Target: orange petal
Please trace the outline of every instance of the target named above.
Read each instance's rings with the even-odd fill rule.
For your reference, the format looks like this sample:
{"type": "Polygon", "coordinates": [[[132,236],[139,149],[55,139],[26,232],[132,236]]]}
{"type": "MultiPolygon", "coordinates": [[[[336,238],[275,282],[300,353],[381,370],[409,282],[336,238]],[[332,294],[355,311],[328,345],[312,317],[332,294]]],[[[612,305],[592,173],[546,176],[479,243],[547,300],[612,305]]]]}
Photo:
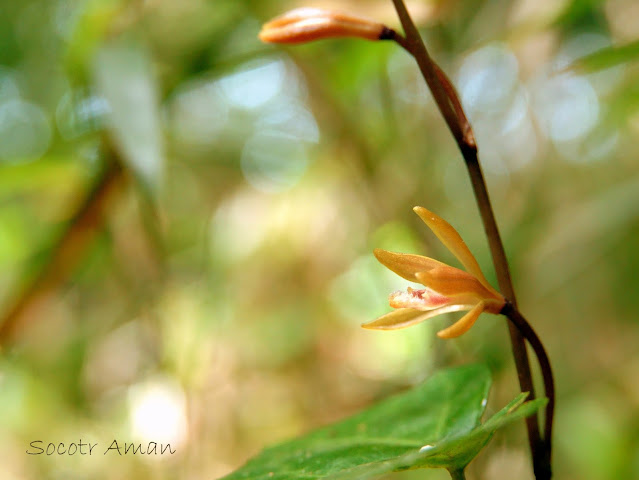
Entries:
{"type": "Polygon", "coordinates": [[[383,24],[361,17],[325,9],[307,7],[295,9],[264,24],[259,36],[262,41],[272,43],[300,43],[327,38],[346,37],[357,37],[372,40],[378,40],[387,29],[383,24]]]}
{"type": "Polygon", "coordinates": [[[489,299],[495,298],[500,299],[504,297],[495,297],[495,294],[480,283],[478,279],[469,273],[449,266],[438,267],[426,272],[419,272],[415,275],[419,282],[440,294],[446,296],[458,296],[463,295],[472,297],[476,300],[489,299]]]}
{"type": "Polygon", "coordinates": [[[470,305],[449,305],[438,309],[424,312],[410,308],[404,308],[398,309],[380,317],[374,321],[362,324],[363,328],[371,329],[390,330],[394,330],[409,327],[425,320],[444,313],[469,310],[474,306],[470,305]]]}
{"type": "Polygon", "coordinates": [[[438,332],[437,336],[443,339],[448,339],[457,337],[467,332],[473,325],[485,308],[484,302],[480,302],[459,320],[449,327],[438,332]]]}
{"type": "Polygon", "coordinates": [[[413,209],[440,240],[453,254],[462,264],[468,272],[474,276],[488,289],[492,292],[497,293],[485,278],[475,258],[457,231],[446,221],[437,215],[423,207],[418,206],[413,209]]]}
{"type": "Polygon", "coordinates": [[[379,262],[395,273],[410,281],[417,282],[419,281],[415,275],[419,272],[428,271],[438,267],[447,265],[431,258],[418,255],[408,254],[396,253],[381,249],[375,249],[373,253],[379,262]]]}

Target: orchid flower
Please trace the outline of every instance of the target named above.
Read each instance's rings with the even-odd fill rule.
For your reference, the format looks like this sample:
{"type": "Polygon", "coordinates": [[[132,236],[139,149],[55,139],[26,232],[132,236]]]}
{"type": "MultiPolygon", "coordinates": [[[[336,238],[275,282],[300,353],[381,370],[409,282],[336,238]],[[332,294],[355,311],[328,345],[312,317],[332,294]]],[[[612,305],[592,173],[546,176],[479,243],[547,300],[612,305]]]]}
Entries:
{"type": "Polygon", "coordinates": [[[441,338],[453,338],[461,335],[470,329],[482,312],[498,314],[505,305],[506,299],[488,283],[474,257],[457,231],[448,223],[437,215],[422,207],[415,207],[414,210],[426,224],[461,263],[466,271],[445,264],[431,258],[418,255],[395,253],[380,249],[374,251],[376,258],[385,266],[405,279],[422,284],[426,288],[418,289],[409,288],[404,292],[400,291],[392,293],[389,298],[390,304],[395,310],[361,326],[365,328],[386,330],[405,328],[440,314],[459,311],[469,311],[463,317],[451,326],[436,333],[441,338]]]}
{"type": "Polygon", "coordinates": [[[264,24],[258,36],[263,42],[293,44],[302,43],[327,38],[357,37],[369,40],[383,40],[390,30],[380,23],[363,17],[331,10],[318,8],[302,7],[290,11],[264,24]]]}

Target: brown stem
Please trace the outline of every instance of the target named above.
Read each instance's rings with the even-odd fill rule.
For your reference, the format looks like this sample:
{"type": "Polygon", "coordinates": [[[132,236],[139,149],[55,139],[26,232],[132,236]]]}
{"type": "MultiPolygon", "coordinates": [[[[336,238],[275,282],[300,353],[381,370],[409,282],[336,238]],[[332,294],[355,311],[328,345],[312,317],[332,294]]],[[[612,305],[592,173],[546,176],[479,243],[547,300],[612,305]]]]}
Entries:
{"type": "MultiPolygon", "coordinates": [[[[487,236],[500,289],[503,295],[516,307],[516,299],[510,275],[509,267],[484,180],[476,149],[462,149],[484,227],[487,236]]],[[[508,325],[514,359],[521,391],[530,392],[529,397],[532,401],[535,397],[535,393],[529,360],[523,336],[510,322],[508,325]]],[[[540,444],[539,422],[536,414],[526,418],[529,443],[534,464],[539,455],[537,451],[540,444]]]]}
{"type": "MultiPolygon", "coordinates": [[[[446,74],[433,60],[429,58],[430,62],[447,98],[441,101],[449,101],[456,115],[456,123],[459,125],[462,132],[462,143],[468,146],[477,147],[471,125],[466,116],[454,86],[446,74]]],[[[414,56],[415,48],[411,46],[405,37],[392,29],[386,28],[383,39],[393,40],[405,49],[410,54],[414,56]]]]}
{"type": "Polygon", "coordinates": [[[529,343],[535,353],[539,363],[543,378],[545,393],[548,400],[546,411],[544,434],[544,447],[542,461],[539,465],[535,465],[535,473],[538,478],[544,478],[549,479],[551,476],[551,455],[552,433],[555,404],[555,391],[553,374],[551,365],[548,356],[542,343],[535,331],[529,323],[511,302],[506,302],[500,313],[506,316],[510,321],[521,333],[529,343]]]}
{"type": "MultiPolygon", "coordinates": [[[[414,57],[451,132],[465,160],[490,247],[500,289],[507,299],[516,307],[516,300],[507,260],[486,187],[478,157],[472,129],[465,115],[457,94],[451,83],[431,58],[402,0],[392,0],[396,9],[406,36],[404,37],[396,33],[387,37],[396,41],[414,57]]],[[[521,390],[529,392],[531,400],[535,395],[529,360],[523,336],[515,326],[509,323],[509,330],[514,358],[521,390]]],[[[536,475],[537,471],[536,466],[542,463],[540,446],[542,443],[540,435],[538,418],[536,414],[526,418],[529,443],[536,475]]]]}

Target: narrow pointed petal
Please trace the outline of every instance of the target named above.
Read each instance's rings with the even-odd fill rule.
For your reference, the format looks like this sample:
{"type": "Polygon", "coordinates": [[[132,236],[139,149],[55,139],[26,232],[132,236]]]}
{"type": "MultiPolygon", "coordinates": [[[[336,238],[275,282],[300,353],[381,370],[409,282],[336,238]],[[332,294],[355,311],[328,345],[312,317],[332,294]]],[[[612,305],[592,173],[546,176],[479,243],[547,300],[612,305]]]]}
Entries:
{"type": "Polygon", "coordinates": [[[496,292],[486,279],[483,274],[475,258],[457,231],[446,221],[437,215],[423,207],[418,206],[413,209],[432,231],[463,265],[468,272],[474,276],[488,289],[492,292],[496,292]]]}
{"type": "Polygon", "coordinates": [[[448,266],[438,267],[426,272],[419,272],[415,275],[419,282],[438,293],[445,296],[467,296],[478,300],[489,298],[502,299],[501,294],[497,298],[494,293],[486,288],[476,277],[467,272],[448,266]]]}
{"type": "Polygon", "coordinates": [[[375,249],[374,254],[378,261],[395,273],[408,280],[414,282],[418,282],[416,275],[419,272],[428,271],[438,267],[447,265],[431,258],[418,255],[408,254],[396,253],[381,249],[375,249]]]}
{"type": "Polygon", "coordinates": [[[400,308],[380,317],[373,321],[360,325],[367,329],[394,330],[409,327],[425,320],[444,313],[469,310],[474,306],[471,305],[449,305],[433,310],[424,312],[410,308],[400,308]]]}
{"type": "Polygon", "coordinates": [[[473,325],[485,308],[484,302],[480,302],[459,320],[451,326],[438,332],[437,336],[443,339],[448,339],[457,337],[467,332],[473,325]]]}

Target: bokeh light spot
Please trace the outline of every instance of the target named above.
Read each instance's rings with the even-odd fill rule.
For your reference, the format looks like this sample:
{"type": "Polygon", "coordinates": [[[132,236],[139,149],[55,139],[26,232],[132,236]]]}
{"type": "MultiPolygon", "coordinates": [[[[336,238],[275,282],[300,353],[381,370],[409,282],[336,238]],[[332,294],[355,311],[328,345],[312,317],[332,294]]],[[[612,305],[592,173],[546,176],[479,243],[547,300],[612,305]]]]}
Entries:
{"type": "Polygon", "coordinates": [[[306,148],[303,142],[295,140],[288,135],[276,132],[261,132],[256,134],[247,141],[242,152],[241,163],[242,171],[246,179],[252,186],[261,191],[272,193],[283,191],[293,187],[302,177],[307,168],[309,161],[306,148]]]}
{"type": "Polygon", "coordinates": [[[228,103],[216,81],[195,81],[187,84],[179,90],[170,103],[171,123],[171,129],[174,136],[179,142],[192,146],[201,146],[208,145],[214,142],[223,130],[228,120],[228,103]]]}
{"type": "Polygon", "coordinates": [[[246,64],[239,70],[219,80],[219,84],[229,103],[237,107],[252,109],[260,107],[276,96],[282,89],[286,79],[284,62],[280,60],[261,60],[246,64]]]}
{"type": "Polygon", "coordinates": [[[12,100],[0,106],[0,160],[9,161],[15,161],[37,159],[47,151],[51,138],[51,128],[45,112],[37,105],[19,100],[12,100]]]}
{"type": "Polygon", "coordinates": [[[597,124],[599,115],[599,103],[596,93],[588,80],[582,77],[567,74],[553,77],[544,82],[536,91],[535,102],[535,109],[539,119],[546,130],[547,135],[555,142],[563,142],[583,137],[589,133],[597,124]]]}
{"type": "Polygon", "coordinates": [[[182,389],[173,381],[166,379],[158,379],[132,387],[129,393],[130,414],[133,433],[135,437],[145,442],[170,443],[174,448],[184,443],[188,429],[186,415],[186,401],[182,389]]]}
{"type": "Polygon", "coordinates": [[[65,139],[70,140],[91,132],[98,130],[102,125],[106,116],[110,113],[108,102],[104,98],[93,95],[83,96],[80,92],[72,91],[64,95],[58,104],[55,114],[57,126],[60,133],[65,139]]]}
{"type": "Polygon", "coordinates": [[[283,102],[276,107],[265,112],[258,120],[256,124],[256,131],[275,131],[285,136],[289,136],[293,139],[315,143],[319,142],[320,135],[319,128],[312,113],[304,106],[297,101],[292,100],[283,102]]]}
{"type": "Polygon", "coordinates": [[[502,45],[489,45],[473,53],[466,58],[458,73],[458,86],[463,104],[471,116],[475,112],[488,112],[501,111],[509,101],[511,95],[518,83],[518,65],[517,60],[510,50],[502,45]]]}

